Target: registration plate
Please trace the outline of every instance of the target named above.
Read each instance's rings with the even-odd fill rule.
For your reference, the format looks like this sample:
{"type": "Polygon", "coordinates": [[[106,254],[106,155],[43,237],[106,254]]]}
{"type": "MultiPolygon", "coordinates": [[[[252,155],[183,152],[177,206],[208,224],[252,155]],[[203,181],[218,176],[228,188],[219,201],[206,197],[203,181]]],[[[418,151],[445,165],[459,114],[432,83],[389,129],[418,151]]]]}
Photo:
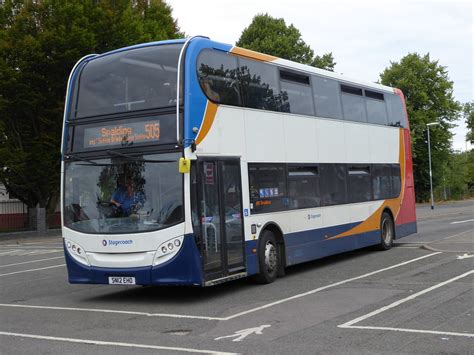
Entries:
{"type": "Polygon", "coordinates": [[[135,277],[121,276],[114,276],[108,278],[109,282],[109,284],[126,285],[134,285],[136,284],[135,279],[135,277]]]}

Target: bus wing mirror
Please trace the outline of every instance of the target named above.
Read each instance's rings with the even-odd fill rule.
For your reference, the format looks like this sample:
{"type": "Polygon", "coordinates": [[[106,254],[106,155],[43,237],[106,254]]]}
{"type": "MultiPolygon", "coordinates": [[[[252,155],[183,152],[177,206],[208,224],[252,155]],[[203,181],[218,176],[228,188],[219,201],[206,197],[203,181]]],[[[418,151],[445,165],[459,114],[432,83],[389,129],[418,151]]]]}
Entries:
{"type": "Polygon", "coordinates": [[[179,161],[179,172],[184,174],[185,173],[189,173],[190,171],[191,164],[191,160],[187,158],[180,158],[179,161]]]}

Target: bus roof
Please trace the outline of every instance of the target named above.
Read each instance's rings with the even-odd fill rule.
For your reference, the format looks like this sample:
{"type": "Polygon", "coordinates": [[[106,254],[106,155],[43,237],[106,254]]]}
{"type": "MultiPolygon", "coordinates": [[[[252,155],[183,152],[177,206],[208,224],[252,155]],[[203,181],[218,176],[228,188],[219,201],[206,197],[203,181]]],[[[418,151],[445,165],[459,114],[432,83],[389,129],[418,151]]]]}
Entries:
{"type": "MultiPolygon", "coordinates": [[[[196,37],[193,41],[199,41],[208,42],[212,47],[227,48],[231,48],[228,52],[236,55],[248,57],[248,58],[276,64],[282,67],[319,75],[338,80],[343,82],[355,84],[380,90],[392,93],[394,92],[394,88],[376,83],[374,83],[348,77],[340,73],[330,71],[284,59],[246,49],[215,41],[202,37],[196,37]]],[[[150,42],[133,45],[117,49],[100,54],[89,60],[92,60],[124,51],[140,48],[166,44],[184,44],[188,39],[174,39],[172,40],[167,40],[150,42]]]]}

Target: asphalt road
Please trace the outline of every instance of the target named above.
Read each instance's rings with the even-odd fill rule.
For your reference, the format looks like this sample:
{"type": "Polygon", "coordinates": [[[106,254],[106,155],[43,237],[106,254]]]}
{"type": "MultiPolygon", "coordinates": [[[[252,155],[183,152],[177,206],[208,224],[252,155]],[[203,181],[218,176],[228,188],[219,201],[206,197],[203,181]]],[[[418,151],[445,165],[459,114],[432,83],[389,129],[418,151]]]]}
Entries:
{"type": "Polygon", "coordinates": [[[269,285],[257,285],[247,279],[208,288],[71,285],[67,283],[60,237],[13,239],[0,242],[0,354],[123,354],[189,353],[302,354],[474,354],[474,201],[439,205],[431,212],[429,205],[417,207],[419,233],[402,239],[389,251],[383,252],[366,249],[335,256],[289,268],[285,277],[269,285]]]}

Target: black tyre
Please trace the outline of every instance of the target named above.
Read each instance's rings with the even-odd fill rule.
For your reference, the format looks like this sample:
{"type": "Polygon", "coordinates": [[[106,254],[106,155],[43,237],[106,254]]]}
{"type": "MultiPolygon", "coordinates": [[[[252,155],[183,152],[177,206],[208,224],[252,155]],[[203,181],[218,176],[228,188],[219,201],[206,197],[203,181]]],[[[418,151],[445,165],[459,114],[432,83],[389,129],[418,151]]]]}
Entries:
{"type": "Polygon", "coordinates": [[[379,247],[380,250],[388,250],[392,247],[395,234],[394,223],[394,222],[390,214],[386,212],[383,212],[381,220],[380,229],[380,233],[381,241],[379,247]]]}
{"type": "Polygon", "coordinates": [[[273,233],[268,230],[263,231],[259,241],[258,256],[259,264],[259,268],[260,272],[256,277],[257,282],[264,284],[272,283],[276,278],[278,274],[280,260],[278,246],[276,239],[273,233]]]}

